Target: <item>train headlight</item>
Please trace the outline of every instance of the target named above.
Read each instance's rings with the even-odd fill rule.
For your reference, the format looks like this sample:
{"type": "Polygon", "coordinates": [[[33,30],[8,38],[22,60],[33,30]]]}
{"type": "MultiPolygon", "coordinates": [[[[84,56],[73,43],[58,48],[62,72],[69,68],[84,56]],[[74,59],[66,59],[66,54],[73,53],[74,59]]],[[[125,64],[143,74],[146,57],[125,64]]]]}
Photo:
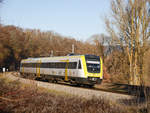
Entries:
{"type": "Polygon", "coordinates": [[[93,77],[90,77],[89,80],[94,81],[98,80],[97,79],[93,77]]]}

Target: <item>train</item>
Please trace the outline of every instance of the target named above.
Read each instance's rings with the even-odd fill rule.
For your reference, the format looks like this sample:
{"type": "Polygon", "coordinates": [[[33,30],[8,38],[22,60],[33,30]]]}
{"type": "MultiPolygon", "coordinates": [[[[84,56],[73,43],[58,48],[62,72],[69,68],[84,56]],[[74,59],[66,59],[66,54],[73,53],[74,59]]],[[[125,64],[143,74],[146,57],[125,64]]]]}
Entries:
{"type": "Polygon", "coordinates": [[[69,55],[65,56],[49,57],[32,58],[29,58],[21,60],[20,67],[20,71],[21,75],[25,76],[29,76],[32,75],[36,78],[39,78],[51,81],[59,81],[68,82],[74,84],[82,85],[85,84],[90,86],[94,86],[96,84],[101,84],[101,83],[103,79],[103,63],[101,57],[94,55],[69,55]]]}

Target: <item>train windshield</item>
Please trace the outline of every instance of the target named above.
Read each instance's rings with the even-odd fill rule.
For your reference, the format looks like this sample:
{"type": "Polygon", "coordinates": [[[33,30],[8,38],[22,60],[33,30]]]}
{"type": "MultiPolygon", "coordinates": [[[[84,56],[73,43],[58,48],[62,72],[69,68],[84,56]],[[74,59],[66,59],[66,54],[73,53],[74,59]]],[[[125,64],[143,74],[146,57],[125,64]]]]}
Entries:
{"type": "Polygon", "coordinates": [[[100,57],[96,56],[85,56],[86,60],[87,67],[87,71],[90,73],[100,73],[100,57]]]}

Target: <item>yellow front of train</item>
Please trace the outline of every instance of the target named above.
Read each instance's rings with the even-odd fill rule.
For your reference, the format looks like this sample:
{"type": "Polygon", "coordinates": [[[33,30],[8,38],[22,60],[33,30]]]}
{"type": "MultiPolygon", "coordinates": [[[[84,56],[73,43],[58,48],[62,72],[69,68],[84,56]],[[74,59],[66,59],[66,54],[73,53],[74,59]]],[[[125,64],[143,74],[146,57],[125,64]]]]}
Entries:
{"type": "Polygon", "coordinates": [[[88,82],[91,84],[101,84],[103,77],[103,64],[102,60],[99,56],[91,55],[84,55],[86,56],[82,57],[84,71],[85,77],[86,77],[88,82]]]}

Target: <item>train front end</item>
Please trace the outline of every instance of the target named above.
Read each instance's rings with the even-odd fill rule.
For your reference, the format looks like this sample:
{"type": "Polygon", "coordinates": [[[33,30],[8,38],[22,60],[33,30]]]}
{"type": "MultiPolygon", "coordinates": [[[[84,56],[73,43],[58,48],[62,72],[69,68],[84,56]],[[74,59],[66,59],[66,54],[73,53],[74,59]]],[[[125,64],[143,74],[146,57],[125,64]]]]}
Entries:
{"type": "Polygon", "coordinates": [[[85,55],[85,60],[84,64],[85,62],[84,70],[88,83],[93,84],[101,84],[103,77],[103,65],[102,60],[99,56],[91,55],[85,55]]]}

